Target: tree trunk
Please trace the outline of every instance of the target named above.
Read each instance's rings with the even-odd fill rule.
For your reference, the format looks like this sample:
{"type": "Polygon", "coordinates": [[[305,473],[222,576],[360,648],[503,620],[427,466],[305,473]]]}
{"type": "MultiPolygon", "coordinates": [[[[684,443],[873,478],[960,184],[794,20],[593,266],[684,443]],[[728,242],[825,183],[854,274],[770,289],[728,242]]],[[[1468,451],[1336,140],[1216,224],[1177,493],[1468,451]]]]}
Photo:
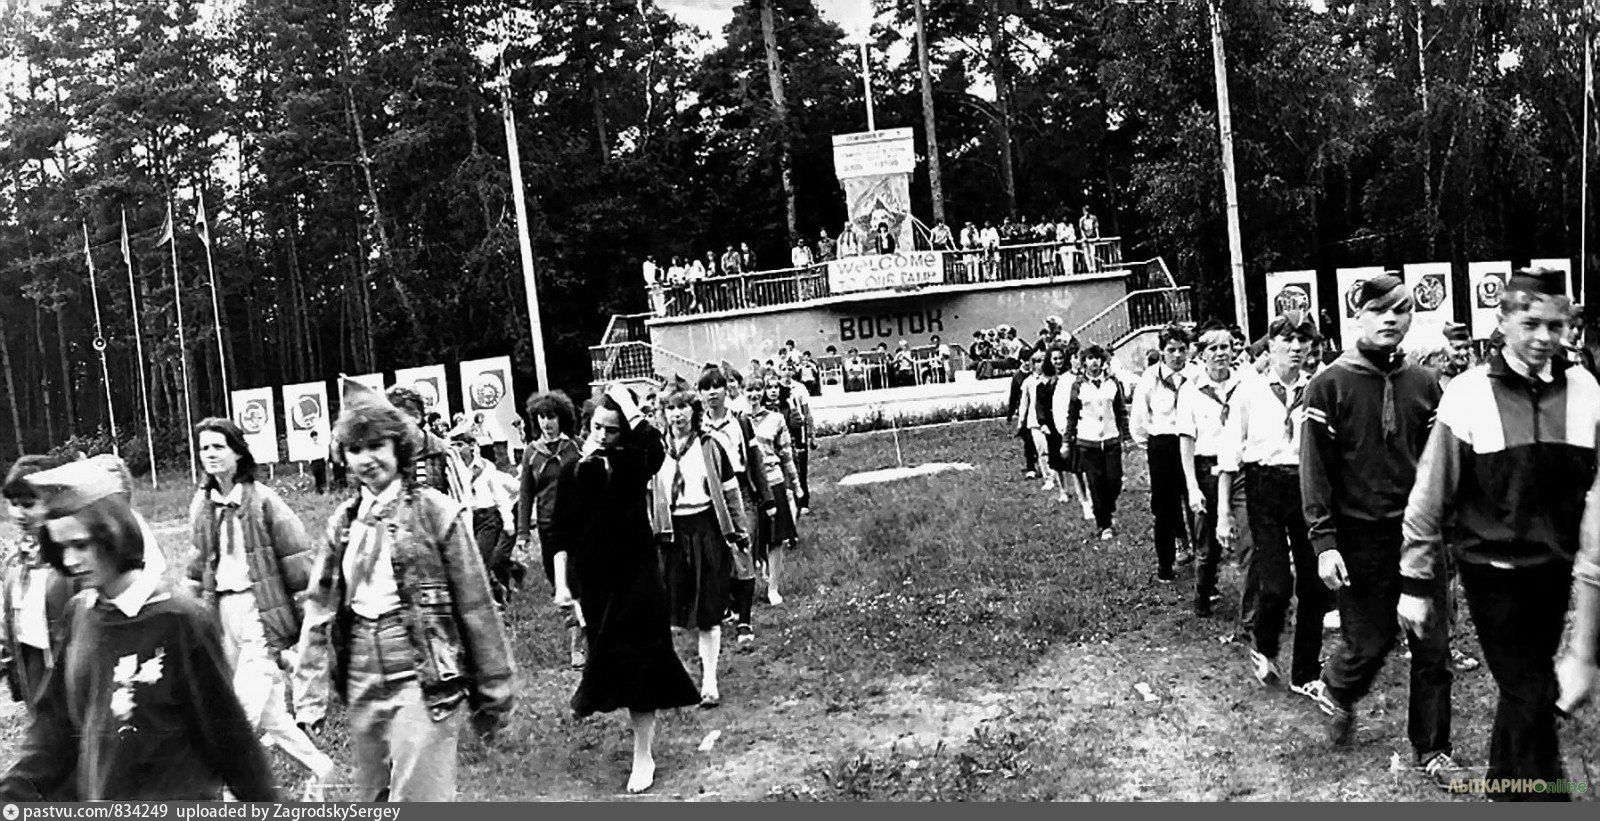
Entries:
{"type": "Polygon", "coordinates": [[[916,40],[928,161],[928,169],[933,218],[936,224],[945,220],[940,155],[938,146],[932,82],[930,74],[928,49],[925,28],[924,0],[913,0],[916,25],[916,40]]]}
{"type": "Polygon", "coordinates": [[[766,56],[767,70],[773,101],[773,118],[779,141],[781,183],[785,197],[788,238],[790,245],[798,240],[797,210],[794,186],[788,117],[781,61],[777,45],[774,17],[774,0],[761,0],[761,24],[766,56]]]}
{"type": "Polygon", "coordinates": [[[17,456],[26,453],[23,440],[20,409],[8,337],[4,329],[0,327],[0,367],[3,367],[8,401],[17,456]]]}
{"type": "Polygon", "coordinates": [[[1415,30],[1418,88],[1422,114],[1422,126],[1419,130],[1419,140],[1422,163],[1424,205],[1426,217],[1425,224],[1425,239],[1428,259],[1433,259],[1437,224],[1439,214],[1433,182],[1433,162],[1430,135],[1433,129],[1430,116],[1429,93],[1426,70],[1424,24],[1425,10],[1422,0],[1413,0],[1415,15],[1415,30]]]}
{"type": "Polygon", "coordinates": [[[1016,216],[1016,198],[1011,127],[1011,105],[1007,65],[1009,61],[1006,34],[1000,6],[1001,0],[987,0],[985,7],[985,21],[991,43],[989,62],[996,95],[996,109],[999,116],[995,119],[996,139],[999,144],[1001,184],[1006,216],[1016,216]]]}
{"type": "Polygon", "coordinates": [[[601,165],[606,165],[609,161],[609,150],[610,142],[608,125],[603,104],[600,66],[593,60],[592,56],[595,50],[591,44],[590,52],[591,56],[586,73],[589,79],[591,109],[596,135],[598,154],[601,165]]]}
{"type": "Polygon", "coordinates": [[[46,348],[44,342],[44,327],[42,306],[36,302],[34,311],[36,352],[38,357],[40,384],[40,394],[43,406],[48,448],[52,448],[59,444],[55,432],[51,397],[52,391],[48,373],[46,348]]]}
{"type": "Polygon", "coordinates": [[[71,363],[69,359],[65,321],[65,298],[58,298],[54,310],[56,322],[58,349],[63,390],[62,391],[66,424],[66,432],[69,437],[81,429],[77,406],[75,400],[71,363]]]}

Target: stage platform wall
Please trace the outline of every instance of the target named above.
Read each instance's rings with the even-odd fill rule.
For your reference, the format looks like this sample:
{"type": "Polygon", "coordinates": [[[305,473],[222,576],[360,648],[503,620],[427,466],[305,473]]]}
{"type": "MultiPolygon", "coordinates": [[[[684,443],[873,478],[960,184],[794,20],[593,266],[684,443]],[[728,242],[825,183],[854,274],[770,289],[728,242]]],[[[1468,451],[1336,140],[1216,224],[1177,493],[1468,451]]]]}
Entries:
{"type": "Polygon", "coordinates": [[[892,351],[902,338],[912,346],[927,345],[934,334],[947,344],[969,345],[973,331],[1005,324],[1015,326],[1022,337],[1031,343],[1047,316],[1058,315],[1068,329],[1077,327],[1125,295],[1125,270],[1051,280],[931,287],[913,292],[843,296],[801,304],[683,317],[651,319],[648,323],[652,344],[695,362],[727,361],[743,368],[752,358],[769,359],[786,340],[795,340],[799,349],[820,357],[831,344],[843,355],[852,347],[867,351],[884,342],[892,351]]]}

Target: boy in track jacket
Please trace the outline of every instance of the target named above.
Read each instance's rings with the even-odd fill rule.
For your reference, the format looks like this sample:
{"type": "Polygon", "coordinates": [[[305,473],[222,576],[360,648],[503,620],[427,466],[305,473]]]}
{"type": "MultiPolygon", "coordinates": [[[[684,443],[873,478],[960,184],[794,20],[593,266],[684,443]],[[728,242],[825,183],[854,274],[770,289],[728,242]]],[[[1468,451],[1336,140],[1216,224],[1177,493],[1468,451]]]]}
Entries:
{"type": "MultiPolygon", "coordinates": [[[[1506,779],[1560,779],[1562,775],[1556,724],[1557,685],[1554,660],[1567,612],[1585,494],[1596,474],[1596,426],[1600,419],[1600,386],[1590,374],[1555,357],[1569,318],[1564,276],[1544,268],[1513,275],[1502,296],[1498,325],[1505,344],[1485,365],[1458,376],[1446,390],[1405,512],[1400,622],[1413,633],[1437,628],[1430,591],[1444,575],[1442,550],[1447,543],[1458,564],[1462,585],[1488,666],[1500,690],[1491,738],[1487,776],[1491,783],[1506,779]]],[[[1495,799],[1566,800],[1566,793],[1494,792],[1495,799]]]]}
{"type": "MultiPolygon", "coordinates": [[[[1354,705],[1367,694],[1396,641],[1403,517],[1419,459],[1427,442],[1442,391],[1433,371],[1411,362],[1399,346],[1412,324],[1414,301],[1401,278],[1388,274],[1366,280],[1357,295],[1359,336],[1353,347],[1313,378],[1308,389],[1300,468],[1304,512],[1321,579],[1337,596],[1344,643],[1314,686],[1314,700],[1331,715],[1330,741],[1343,747],[1354,741],[1354,705]]],[[[1408,732],[1418,766],[1441,784],[1463,776],[1450,755],[1451,677],[1445,581],[1442,575],[1426,587],[1435,622],[1426,632],[1406,636],[1411,651],[1408,732]]]]}

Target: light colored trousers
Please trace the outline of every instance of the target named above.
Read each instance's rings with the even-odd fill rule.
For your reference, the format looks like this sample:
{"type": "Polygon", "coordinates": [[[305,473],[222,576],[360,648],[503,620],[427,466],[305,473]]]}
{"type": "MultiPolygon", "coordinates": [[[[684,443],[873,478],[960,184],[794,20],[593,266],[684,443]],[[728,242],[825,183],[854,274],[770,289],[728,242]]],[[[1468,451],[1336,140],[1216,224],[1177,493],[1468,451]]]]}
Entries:
{"type": "Polygon", "coordinates": [[[219,593],[218,607],[227,658],[233,669],[233,686],[250,722],[263,736],[263,741],[273,744],[320,778],[330,774],[335,765],[298,726],[286,703],[287,680],[285,675],[273,658],[262,628],[253,593],[245,592],[219,593]]]}
{"type": "Polygon", "coordinates": [[[404,623],[390,616],[377,621],[355,617],[352,625],[348,684],[351,735],[356,759],[357,801],[413,801],[440,802],[457,800],[457,766],[458,738],[465,710],[459,706],[439,722],[432,719],[415,676],[414,660],[396,657],[395,648],[407,648],[404,623]]]}

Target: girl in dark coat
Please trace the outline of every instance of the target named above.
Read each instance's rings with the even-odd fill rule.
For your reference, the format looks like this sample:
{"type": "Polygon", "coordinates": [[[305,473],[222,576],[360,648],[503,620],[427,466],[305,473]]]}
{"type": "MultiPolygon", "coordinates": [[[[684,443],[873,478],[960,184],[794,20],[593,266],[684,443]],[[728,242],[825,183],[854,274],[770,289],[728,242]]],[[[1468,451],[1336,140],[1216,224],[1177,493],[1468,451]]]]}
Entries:
{"type": "Polygon", "coordinates": [[[550,535],[555,542],[554,578],[557,606],[576,606],[588,643],[587,664],[570,706],[578,717],[628,708],[634,735],[634,752],[628,792],[640,793],[652,786],[655,768],[652,750],[657,711],[695,704],[700,698],[672,643],[666,591],[651,526],[649,482],[665,458],[661,438],[643,419],[627,389],[616,387],[595,405],[579,459],[562,467],[550,535]]]}

